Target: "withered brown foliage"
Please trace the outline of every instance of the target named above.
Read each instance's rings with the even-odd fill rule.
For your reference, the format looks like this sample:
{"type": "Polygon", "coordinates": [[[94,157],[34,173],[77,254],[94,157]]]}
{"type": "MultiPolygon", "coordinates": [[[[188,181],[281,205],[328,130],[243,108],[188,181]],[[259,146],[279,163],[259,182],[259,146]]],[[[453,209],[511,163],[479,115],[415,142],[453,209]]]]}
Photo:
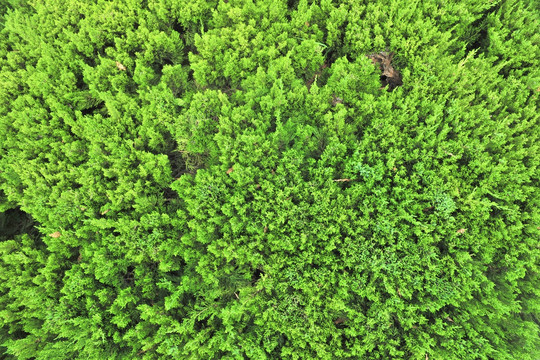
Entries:
{"type": "Polygon", "coordinates": [[[394,68],[391,63],[395,52],[379,52],[381,53],[371,54],[366,56],[371,59],[374,64],[378,64],[380,69],[382,72],[380,79],[383,87],[386,87],[388,84],[388,91],[391,91],[398,86],[402,86],[402,77],[399,71],[394,68]]]}

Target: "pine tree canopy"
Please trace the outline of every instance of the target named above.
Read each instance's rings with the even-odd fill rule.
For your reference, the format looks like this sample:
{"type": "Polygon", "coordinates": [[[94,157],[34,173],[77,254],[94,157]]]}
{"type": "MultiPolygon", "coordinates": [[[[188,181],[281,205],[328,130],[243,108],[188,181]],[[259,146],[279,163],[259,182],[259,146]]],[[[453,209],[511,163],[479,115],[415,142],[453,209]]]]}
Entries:
{"type": "Polygon", "coordinates": [[[0,358],[10,360],[220,359],[539,360],[540,353],[540,0],[465,0],[461,1],[361,0],[0,0],[0,358]]]}

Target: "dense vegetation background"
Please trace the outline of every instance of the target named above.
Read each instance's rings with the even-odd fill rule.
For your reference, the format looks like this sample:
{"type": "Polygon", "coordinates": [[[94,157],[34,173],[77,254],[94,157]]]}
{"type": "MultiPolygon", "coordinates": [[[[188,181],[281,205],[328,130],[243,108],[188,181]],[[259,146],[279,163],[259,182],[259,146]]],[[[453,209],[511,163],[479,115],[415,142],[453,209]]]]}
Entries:
{"type": "Polygon", "coordinates": [[[122,1],[2,0],[0,11],[0,358],[9,359],[540,359],[540,197],[539,188],[540,2],[523,0],[407,1],[403,0],[355,1],[126,0],[122,1]],[[365,55],[388,49],[395,52],[393,66],[403,74],[403,85],[393,90],[381,89],[380,71],[365,55]]]}

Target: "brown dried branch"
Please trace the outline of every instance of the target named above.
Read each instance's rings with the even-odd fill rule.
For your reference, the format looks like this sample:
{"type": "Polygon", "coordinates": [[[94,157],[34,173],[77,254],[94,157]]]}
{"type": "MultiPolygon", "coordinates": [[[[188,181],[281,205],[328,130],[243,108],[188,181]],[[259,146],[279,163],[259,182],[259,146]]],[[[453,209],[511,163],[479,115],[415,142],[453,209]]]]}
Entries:
{"type": "Polygon", "coordinates": [[[391,91],[398,86],[402,86],[402,77],[399,71],[398,71],[392,66],[391,62],[394,56],[394,52],[389,53],[387,52],[379,52],[381,53],[371,54],[366,56],[371,59],[374,64],[378,64],[380,69],[382,72],[380,79],[384,88],[388,85],[388,91],[391,91]]]}

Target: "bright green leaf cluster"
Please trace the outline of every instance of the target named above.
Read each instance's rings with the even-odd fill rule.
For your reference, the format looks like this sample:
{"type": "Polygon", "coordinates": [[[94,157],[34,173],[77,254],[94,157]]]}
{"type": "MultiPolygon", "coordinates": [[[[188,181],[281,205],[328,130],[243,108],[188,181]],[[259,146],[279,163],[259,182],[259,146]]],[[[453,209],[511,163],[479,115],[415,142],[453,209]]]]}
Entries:
{"type": "Polygon", "coordinates": [[[0,356],[7,359],[534,359],[540,358],[540,210],[540,115],[540,46],[538,0],[429,2],[381,1],[151,0],[147,1],[7,0],[0,2],[0,356]],[[381,87],[382,71],[365,55],[393,50],[392,66],[402,75],[403,84],[392,91],[381,87]]]}

